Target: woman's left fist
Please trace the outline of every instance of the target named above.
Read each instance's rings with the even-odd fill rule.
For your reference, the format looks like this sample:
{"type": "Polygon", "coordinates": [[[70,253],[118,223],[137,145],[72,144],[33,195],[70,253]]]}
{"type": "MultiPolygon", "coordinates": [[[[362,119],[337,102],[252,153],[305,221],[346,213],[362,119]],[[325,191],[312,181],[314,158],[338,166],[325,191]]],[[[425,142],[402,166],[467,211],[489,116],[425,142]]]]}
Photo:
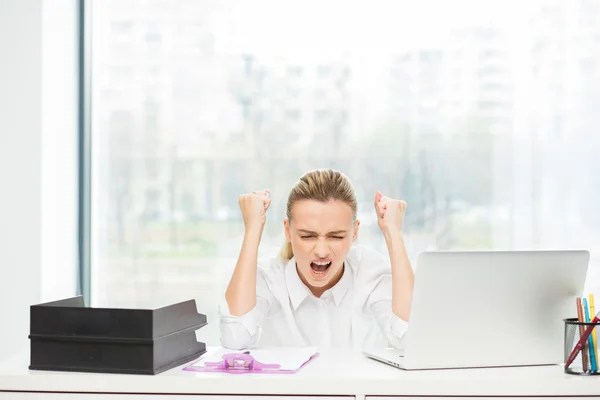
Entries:
{"type": "Polygon", "coordinates": [[[374,204],[377,216],[378,224],[383,234],[386,235],[401,234],[405,214],[407,206],[406,201],[393,199],[385,196],[379,191],[377,190],[374,204]]]}

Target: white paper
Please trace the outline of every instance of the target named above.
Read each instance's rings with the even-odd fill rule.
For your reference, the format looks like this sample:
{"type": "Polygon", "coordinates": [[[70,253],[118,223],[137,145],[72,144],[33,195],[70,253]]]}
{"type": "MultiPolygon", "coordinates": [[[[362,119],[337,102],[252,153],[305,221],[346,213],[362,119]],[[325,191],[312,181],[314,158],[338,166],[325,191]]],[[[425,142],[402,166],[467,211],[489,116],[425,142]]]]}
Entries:
{"type": "Polygon", "coordinates": [[[280,365],[280,370],[296,371],[299,368],[318,352],[318,348],[314,347],[269,347],[267,348],[258,348],[247,350],[234,350],[223,348],[218,349],[214,352],[208,353],[204,355],[194,363],[190,367],[204,367],[206,362],[223,362],[223,354],[242,354],[247,353],[257,361],[264,364],[276,364],[280,365]]]}

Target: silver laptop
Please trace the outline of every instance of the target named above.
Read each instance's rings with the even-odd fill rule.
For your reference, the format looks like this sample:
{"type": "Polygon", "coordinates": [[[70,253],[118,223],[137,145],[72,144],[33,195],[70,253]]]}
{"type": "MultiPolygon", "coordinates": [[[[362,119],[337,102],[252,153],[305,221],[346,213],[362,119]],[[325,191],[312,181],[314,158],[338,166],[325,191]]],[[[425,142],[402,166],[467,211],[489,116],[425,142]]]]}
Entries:
{"type": "Polygon", "coordinates": [[[582,295],[589,261],[589,252],[581,250],[558,251],[439,252],[422,252],[417,259],[414,293],[404,351],[389,349],[364,349],[364,355],[406,370],[559,364],[563,362],[564,318],[576,317],[576,297],[582,295]]]}

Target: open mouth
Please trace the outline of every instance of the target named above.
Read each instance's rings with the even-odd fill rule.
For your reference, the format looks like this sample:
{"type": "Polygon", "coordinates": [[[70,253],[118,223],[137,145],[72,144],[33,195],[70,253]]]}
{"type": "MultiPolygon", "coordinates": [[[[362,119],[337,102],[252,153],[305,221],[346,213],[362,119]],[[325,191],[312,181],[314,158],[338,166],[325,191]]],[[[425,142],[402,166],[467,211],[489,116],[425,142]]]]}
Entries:
{"type": "Polygon", "coordinates": [[[325,275],[331,265],[331,261],[327,261],[329,262],[311,262],[310,267],[311,265],[311,270],[314,276],[319,277],[321,277],[325,275]]]}

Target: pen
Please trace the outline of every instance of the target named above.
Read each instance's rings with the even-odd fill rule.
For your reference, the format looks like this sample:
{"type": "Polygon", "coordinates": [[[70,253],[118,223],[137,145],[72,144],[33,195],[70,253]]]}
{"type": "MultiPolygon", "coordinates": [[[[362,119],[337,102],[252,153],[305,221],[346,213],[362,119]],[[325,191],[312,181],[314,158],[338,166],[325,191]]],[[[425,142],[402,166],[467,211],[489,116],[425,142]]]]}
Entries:
{"type": "MultiPolygon", "coordinates": [[[[596,362],[598,365],[600,362],[598,361],[600,361],[598,357],[597,338],[597,334],[596,333],[597,329],[594,329],[592,332],[593,346],[596,362]]],[[[594,295],[590,293],[589,297],[590,315],[595,315],[594,295]]]]}
{"type": "Polygon", "coordinates": [[[568,368],[575,359],[579,352],[581,351],[595,326],[600,320],[600,313],[598,313],[590,323],[590,325],[585,330],[583,334],[575,346],[573,350],[570,354],[565,364],[565,369],[568,368]]]}
{"type": "MultiPolygon", "coordinates": [[[[597,372],[597,369],[595,356],[592,336],[590,335],[588,338],[588,346],[589,356],[591,367],[591,371],[593,372],[597,372]]],[[[588,303],[586,298],[584,298],[583,301],[584,310],[585,314],[585,320],[586,322],[590,322],[590,315],[588,307],[588,303]]]]}
{"type": "MultiPolygon", "coordinates": [[[[580,297],[577,297],[577,310],[578,322],[582,323],[585,322],[583,314],[581,299],[580,297]]],[[[588,356],[587,351],[583,351],[581,359],[582,361],[582,371],[585,372],[588,370],[588,356]]],[[[580,338],[583,337],[585,329],[584,325],[580,324],[578,325],[580,336],[580,338]]]]}

